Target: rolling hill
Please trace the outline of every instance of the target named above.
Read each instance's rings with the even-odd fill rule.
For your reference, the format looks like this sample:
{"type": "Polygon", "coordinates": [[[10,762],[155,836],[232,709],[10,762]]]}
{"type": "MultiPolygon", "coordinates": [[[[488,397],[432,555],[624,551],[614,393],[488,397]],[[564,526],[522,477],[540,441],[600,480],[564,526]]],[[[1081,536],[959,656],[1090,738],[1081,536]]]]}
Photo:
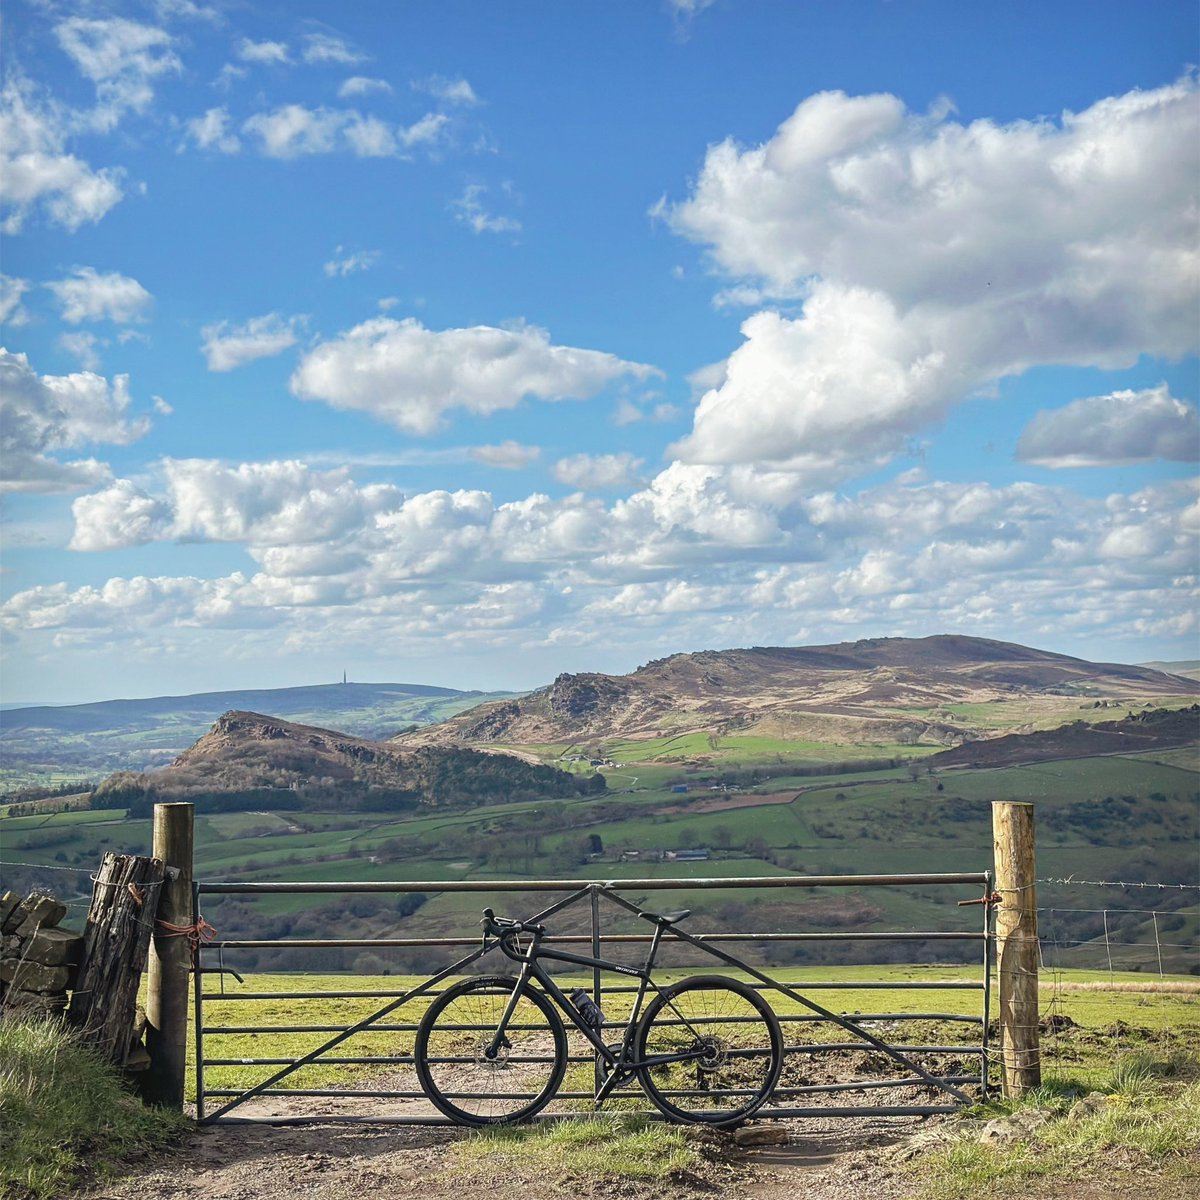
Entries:
{"type": "Polygon", "coordinates": [[[820,741],[955,746],[996,732],[986,712],[962,713],[963,706],[1004,705],[1020,700],[1031,706],[1029,728],[1035,724],[1038,706],[1061,722],[1082,705],[1126,704],[1134,708],[1170,697],[1194,697],[1197,682],[1146,667],[1098,663],[1003,642],[959,636],[938,636],[919,639],[883,638],[814,647],[740,649],[675,655],[649,663],[624,677],[594,673],[560,675],[551,685],[521,697],[481,704],[447,720],[396,737],[400,745],[540,745],[584,742],[607,738],[652,738],[692,731],[713,735],[820,741]]]}
{"type": "Polygon", "coordinates": [[[127,807],[139,812],[162,800],[195,799],[201,807],[235,809],[264,803],[283,809],[310,808],[327,803],[335,807],[384,810],[446,803],[465,804],[513,799],[560,798],[605,790],[601,776],[586,780],[548,766],[532,764],[515,757],[452,747],[422,747],[412,750],[243,710],[224,713],[210,730],[166,768],[144,773],[118,772],[104,781],[93,796],[93,808],[127,807]]]}
{"type": "MultiPolygon", "coordinates": [[[[1194,682],[1150,668],[1100,664],[977,638],[935,638],[671,656],[624,676],[568,675],[528,697],[488,703],[390,742],[241,709],[228,712],[162,771],[112,776],[97,796],[20,807],[0,817],[10,880],[51,887],[73,869],[85,881],[105,848],[145,853],[150,837],[149,805],[156,799],[196,799],[198,870],[208,880],[420,880],[665,877],[680,882],[672,902],[696,911],[698,926],[717,931],[866,928],[935,929],[976,916],[938,898],[887,889],[850,897],[842,908],[780,906],[772,891],[731,894],[687,885],[694,876],[922,872],[981,868],[989,862],[991,801],[1016,798],[1037,804],[1042,902],[1055,907],[1052,943],[1089,963],[1106,913],[1114,931],[1102,954],[1162,954],[1166,969],[1185,971],[1194,964],[1198,717],[1194,682]],[[540,762],[590,774],[597,748],[610,791],[540,762]],[[1141,929],[1148,910],[1170,938],[1141,929]],[[1131,885],[1081,884],[1072,881],[1135,880],[1131,885]],[[1173,886],[1149,892],[1138,881],[1173,886]]],[[[346,903],[282,895],[211,905],[211,917],[226,936],[345,936],[346,903]]],[[[374,934],[425,937],[474,931],[483,897],[429,886],[416,913],[371,908],[363,917],[374,934]]],[[[821,943],[771,949],[778,961],[841,961],[877,951],[871,945],[821,943]]],[[[905,943],[920,962],[945,948],[905,943]]],[[[259,962],[296,970],[296,956],[259,962]]],[[[331,969],[353,968],[350,958],[320,962],[331,969]]],[[[404,952],[392,968],[420,965],[404,952]]]]}
{"type": "Polygon", "coordinates": [[[124,699],[77,705],[15,708],[0,712],[0,747],[4,761],[4,779],[11,784],[44,781],[57,777],[97,779],[114,770],[142,770],[166,764],[202,736],[221,714],[228,711],[268,712],[286,720],[322,727],[334,727],[353,735],[373,739],[385,738],[410,725],[438,721],[485,700],[507,695],[403,683],[345,683],[274,689],[237,690],[141,699],[124,699]]]}

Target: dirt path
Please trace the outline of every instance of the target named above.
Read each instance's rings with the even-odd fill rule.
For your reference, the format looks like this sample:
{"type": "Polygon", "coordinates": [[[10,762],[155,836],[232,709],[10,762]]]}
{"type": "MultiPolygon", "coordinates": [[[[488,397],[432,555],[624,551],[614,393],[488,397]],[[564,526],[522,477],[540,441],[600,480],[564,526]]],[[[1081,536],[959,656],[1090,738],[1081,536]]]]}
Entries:
{"type": "Polygon", "coordinates": [[[736,1190],[747,1200],[861,1200],[866,1186],[873,1200],[902,1200],[912,1194],[910,1180],[861,1160],[870,1148],[893,1145],[921,1124],[916,1118],[877,1118],[873,1119],[781,1122],[788,1134],[788,1144],[742,1151],[729,1135],[700,1134],[708,1161],[696,1175],[656,1185],[525,1176],[506,1165],[501,1172],[480,1159],[465,1168],[451,1146],[469,1133],[454,1128],[350,1124],[296,1125],[223,1125],[198,1129],[174,1152],[142,1165],[128,1177],[73,1193],[80,1200],[289,1200],[299,1196],[320,1200],[352,1200],[368,1196],[453,1200],[485,1195],[494,1200],[595,1200],[617,1196],[647,1200],[659,1197],[707,1197],[736,1190]]]}
{"type": "MultiPolygon", "coordinates": [[[[139,1165],[127,1177],[72,1192],[73,1200],[361,1200],[460,1200],[477,1197],[502,1200],[698,1200],[734,1195],[746,1200],[914,1200],[921,1190],[918,1180],[898,1161],[903,1142],[932,1128],[920,1118],[807,1119],[769,1123],[786,1131],[787,1143],[745,1150],[737,1147],[731,1135],[700,1131],[695,1135],[707,1161],[696,1173],[658,1184],[559,1177],[455,1153],[455,1144],[471,1134],[452,1127],[346,1124],[294,1125],[244,1124],[199,1128],[172,1152],[139,1165]]],[[[1145,1171],[1107,1162],[1085,1165],[1076,1180],[1026,1182],[1022,1191],[1003,1194],[1023,1200],[1147,1200],[1196,1200],[1196,1180],[1148,1178],[1145,1171]]]]}

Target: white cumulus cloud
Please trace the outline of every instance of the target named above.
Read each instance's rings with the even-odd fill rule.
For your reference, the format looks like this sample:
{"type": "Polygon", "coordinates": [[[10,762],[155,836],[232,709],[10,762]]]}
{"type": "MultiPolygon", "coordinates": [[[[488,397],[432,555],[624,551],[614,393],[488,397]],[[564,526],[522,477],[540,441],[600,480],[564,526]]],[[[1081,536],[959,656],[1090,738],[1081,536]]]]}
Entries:
{"type": "Polygon", "coordinates": [[[582,453],[566,457],[556,462],[552,468],[554,478],[563,483],[586,491],[623,489],[632,485],[643,460],[628,452],[595,455],[582,453]]]}
{"type": "Polygon", "coordinates": [[[85,224],[98,222],[122,197],[122,168],[93,169],[87,162],[66,151],[69,130],[67,116],[51,104],[40,103],[29,86],[20,80],[9,80],[0,93],[0,231],[10,235],[20,231],[31,211],[41,210],[50,221],[73,232],[85,224]]]}
{"type": "Polygon", "coordinates": [[[253,140],[261,152],[269,157],[285,159],[338,152],[349,152],[361,157],[403,156],[404,151],[437,143],[450,120],[443,114],[427,114],[408,126],[392,124],[372,115],[365,115],[353,109],[313,108],[294,103],[252,115],[241,126],[242,133],[253,140]]]}
{"type": "Polygon", "coordinates": [[[240,61],[261,64],[286,65],[291,61],[289,50],[286,43],[268,40],[256,42],[248,38],[243,38],[238,42],[235,52],[240,61]]]}
{"type": "Polygon", "coordinates": [[[187,135],[199,149],[214,149],[227,154],[237,153],[241,147],[241,142],[236,133],[232,131],[229,113],[225,107],[219,106],[207,110],[202,116],[188,120],[185,127],[187,135]]]}
{"type": "Polygon", "coordinates": [[[322,33],[305,34],[304,60],[309,63],[334,63],[344,65],[350,65],[365,61],[367,56],[352,49],[342,38],[322,33]]]}
{"type": "Polygon", "coordinates": [[[288,104],[267,113],[255,114],[245,121],[242,128],[245,133],[257,138],[263,152],[270,157],[290,158],[308,154],[327,153],[335,149],[342,130],[348,119],[345,112],[323,109],[311,109],[299,104],[288,104]]]}
{"type": "Polygon", "coordinates": [[[298,327],[304,323],[304,317],[285,318],[276,313],[268,313],[237,325],[225,320],[202,327],[202,349],[209,371],[220,372],[228,371],[260,358],[276,356],[298,342],[298,327]]]}
{"type": "Polygon", "coordinates": [[[122,324],[145,320],[154,297],[136,280],[116,272],[101,273],[90,267],[75,268],[72,276],[45,284],[56,296],[61,307],[63,319],[73,324],[105,320],[122,324]]]}
{"type": "Polygon", "coordinates": [[[77,498],[72,505],[75,528],[68,548],[83,552],[109,550],[147,543],[162,535],[168,521],[170,510],[165,502],[149,495],[128,480],[121,478],[102,491],[77,498]]]}
{"type": "Polygon", "coordinates": [[[29,289],[29,281],[0,273],[0,324],[18,326],[26,323],[28,315],[21,302],[21,298],[29,289]]]}
{"type": "Polygon", "coordinates": [[[82,74],[95,84],[98,104],[89,121],[98,129],[113,129],[127,110],[141,113],[148,109],[154,97],[154,83],[160,76],[179,73],[183,66],[173,48],[174,40],[165,30],[122,18],[99,18],[71,17],[54,28],[62,49],[73,59],[82,74]]]}
{"type": "Polygon", "coordinates": [[[747,340],[730,361],[727,381],[706,392],[679,453],[694,461],[790,460],[818,454],[843,455],[851,462],[895,452],[915,429],[936,421],[974,389],[1042,363],[1127,367],[1142,353],[1179,356],[1197,347],[1197,180],[1200,176],[1200,103],[1193,76],[1170,86],[1113,97],[1054,121],[955,123],[946,112],[912,115],[895,96],[822,93],[803,101],[767,143],[746,149],[729,140],[710,148],[692,195],[680,204],[656,206],[678,233],[707,245],[717,266],[727,274],[805,300],[800,318],[760,313],[743,327],[747,340]]]}
{"type": "Polygon", "coordinates": [[[815,286],[801,318],[793,320],[766,310],[747,319],[741,328],[745,341],[726,362],[723,382],[703,395],[697,408],[693,432],[675,447],[682,458],[697,462],[779,461],[821,472],[832,468],[842,456],[860,462],[887,456],[902,447],[910,435],[939,416],[975,381],[965,364],[950,360],[934,335],[904,319],[886,295],[823,282],[815,286]]]}
{"type": "Polygon", "coordinates": [[[271,547],[297,547],[339,542],[368,530],[377,511],[399,507],[401,495],[389,485],[357,486],[343,469],[317,472],[301,462],[285,461],[231,465],[208,459],[166,459],[159,465],[164,487],[155,495],[123,478],[100,491],[78,499],[73,506],[75,525],[72,548],[90,550],[111,549],[167,538],[189,541],[244,542],[261,551],[271,547]]]}
{"type": "Polygon", "coordinates": [[[411,125],[398,128],[398,135],[405,148],[434,143],[439,139],[449,124],[449,117],[440,113],[427,113],[411,125]]]}
{"type": "Polygon", "coordinates": [[[428,434],[440,427],[446,414],[458,409],[481,416],[517,406],[525,397],[547,400],[591,397],[614,380],[627,376],[642,379],[658,373],[650,366],[625,361],[605,352],[553,345],[546,330],[524,325],[504,329],[486,326],[433,331],[412,318],[400,321],[381,316],[365,322],[306,353],[291,380],[292,392],[304,399],[321,400],[336,408],[365,411],[409,433],[428,434]]]}
{"type": "Polygon", "coordinates": [[[93,458],[64,460],[51,456],[58,452],[95,444],[125,445],[143,436],[150,429],[147,417],[129,418],[130,399],[127,376],[118,375],[110,382],[88,370],[63,376],[37,375],[24,354],[0,350],[0,442],[3,471],[0,490],[28,492],[64,492],[92,486],[110,477],[109,467],[93,458]]]}
{"type": "Polygon", "coordinates": [[[1127,390],[1076,400],[1058,410],[1039,412],[1022,433],[1017,445],[1017,459],[1051,467],[1080,467],[1129,464],[1155,460],[1194,461],[1200,458],[1200,427],[1196,407],[1171,396],[1165,383],[1157,387],[1138,391],[1127,390]]]}
{"type": "Polygon", "coordinates": [[[366,76],[353,76],[343,81],[338,90],[339,98],[345,99],[355,96],[366,95],[377,92],[389,94],[393,92],[392,85],[385,80],[366,76]]]}
{"type": "Polygon", "coordinates": [[[483,490],[434,491],[405,496],[393,487],[356,485],[345,470],[317,471],[301,463],[225,464],[208,460],[166,461],[156,471],[161,484],[150,490],[123,479],[76,502],[76,549],[106,549],[153,539],[210,539],[242,543],[258,570],[213,580],[111,580],[101,588],[40,587],[0,605],[0,624],[24,637],[37,630],[108,639],[125,636],[127,606],[143,618],[137,635],[161,647],[184,627],[269,628],[293,650],[318,644],[336,632],[340,644],[445,645],[475,636],[492,648],[502,630],[527,647],[611,641],[675,650],[680,644],[787,642],[819,627],[823,636],[924,635],[932,627],[1044,644],[1111,636],[1114,618],[1130,638],[1195,630],[1197,536],[1200,532],[1200,488],[1195,481],[1172,481],[1097,500],[1055,486],[924,483],[911,474],[854,495],[808,495],[788,472],[673,464],[641,490],[609,506],[576,492],[559,500],[538,494],[499,505],[483,490]]]}

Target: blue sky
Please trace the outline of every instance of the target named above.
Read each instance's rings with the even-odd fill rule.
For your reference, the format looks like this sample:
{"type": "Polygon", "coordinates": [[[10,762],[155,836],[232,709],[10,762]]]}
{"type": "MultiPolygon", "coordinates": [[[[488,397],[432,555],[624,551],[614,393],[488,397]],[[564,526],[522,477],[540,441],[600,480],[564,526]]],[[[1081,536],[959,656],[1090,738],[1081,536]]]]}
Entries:
{"type": "Polygon", "coordinates": [[[614,3],[91,3],[13,0],[6,11],[0,178],[4,534],[0,602],[4,700],[49,703],[351,678],[521,690],[568,670],[622,671],[677,650],[962,632],[1123,662],[1196,657],[1200,114],[1194,4],[661,0],[614,3]]]}

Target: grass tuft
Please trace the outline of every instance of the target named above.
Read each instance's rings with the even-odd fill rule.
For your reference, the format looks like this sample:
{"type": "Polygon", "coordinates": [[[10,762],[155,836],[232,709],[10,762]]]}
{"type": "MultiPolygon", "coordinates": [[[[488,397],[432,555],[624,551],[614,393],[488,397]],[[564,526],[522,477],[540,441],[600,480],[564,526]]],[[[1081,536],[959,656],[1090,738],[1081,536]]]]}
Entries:
{"type": "Polygon", "coordinates": [[[11,1017],[0,1021],[0,1127],[6,1132],[0,1140],[0,1195],[45,1200],[60,1195],[81,1175],[104,1175],[128,1159],[171,1141],[187,1123],[181,1115],[147,1107],[125,1090],[115,1070],[80,1046],[70,1032],[54,1018],[22,1019],[11,1017]]]}
{"type": "MultiPolygon", "coordinates": [[[[1151,1060],[1143,1064],[1140,1059],[1114,1071],[1114,1089],[1103,1106],[1091,1112],[1066,1107],[1060,1093],[1037,1107],[1051,1109],[1051,1119],[1026,1139],[1011,1145],[997,1146],[966,1139],[927,1154],[914,1165],[925,1187],[921,1195],[932,1200],[964,1200],[981,1194],[998,1197],[1029,1196],[1029,1181],[1048,1175],[1064,1181],[1085,1172],[1103,1171],[1105,1162],[1140,1171],[1148,1178],[1194,1161],[1200,1153],[1200,1083],[1163,1083],[1160,1065],[1151,1060]]],[[[1026,1106],[1036,1097],[1028,1097],[1013,1109],[1026,1106]]]]}
{"type": "Polygon", "coordinates": [[[460,1168],[501,1167],[523,1177],[585,1178],[591,1181],[614,1180],[666,1181],[698,1168],[703,1156],[689,1141],[683,1129],[655,1122],[609,1114],[608,1116],[479,1131],[455,1144],[455,1154],[460,1168]]]}
{"type": "Polygon", "coordinates": [[[1155,1077],[1158,1073],[1154,1056],[1146,1051],[1134,1051],[1121,1055],[1115,1062],[1107,1090],[1125,1096],[1134,1096],[1146,1092],[1152,1085],[1155,1077]]]}

